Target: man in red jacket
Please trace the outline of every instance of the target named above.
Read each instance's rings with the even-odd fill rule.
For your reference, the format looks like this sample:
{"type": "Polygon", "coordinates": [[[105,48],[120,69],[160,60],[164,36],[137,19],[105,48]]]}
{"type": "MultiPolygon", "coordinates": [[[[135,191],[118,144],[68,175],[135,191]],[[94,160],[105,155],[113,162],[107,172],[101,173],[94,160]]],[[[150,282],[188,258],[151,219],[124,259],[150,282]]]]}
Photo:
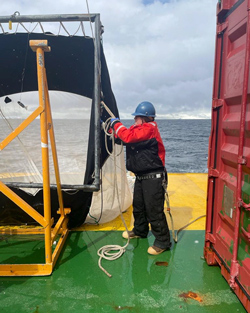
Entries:
{"type": "Polygon", "coordinates": [[[127,128],[116,118],[111,119],[111,125],[117,137],[126,145],[126,164],[127,170],[131,171],[136,175],[136,179],[134,189],[133,205],[134,227],[132,231],[122,233],[124,238],[146,238],[149,231],[149,224],[150,222],[152,232],[155,237],[154,245],[148,248],[148,254],[157,255],[170,248],[171,246],[169,230],[164,210],[165,191],[164,186],[167,182],[167,173],[165,167],[165,149],[158,129],[157,124],[154,120],[155,116],[155,109],[152,103],[145,101],[138,105],[133,115],[135,116],[135,124],[127,128]]]}

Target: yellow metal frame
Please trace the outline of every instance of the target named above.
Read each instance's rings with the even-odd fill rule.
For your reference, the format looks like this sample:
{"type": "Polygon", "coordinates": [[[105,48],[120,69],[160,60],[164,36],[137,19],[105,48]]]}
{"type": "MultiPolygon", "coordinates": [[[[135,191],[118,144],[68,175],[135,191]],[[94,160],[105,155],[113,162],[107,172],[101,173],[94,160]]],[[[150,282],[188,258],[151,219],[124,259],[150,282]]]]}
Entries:
{"type": "MultiPolygon", "coordinates": [[[[43,175],[43,190],[44,216],[39,213],[2,182],[0,180],[0,191],[24,211],[28,214],[43,227],[44,238],[45,242],[45,264],[0,264],[0,276],[41,276],[50,275],[64,244],[69,232],[67,225],[68,220],[67,216],[70,212],[70,208],[64,208],[57,155],[51,111],[49,97],[45,67],[44,52],[50,52],[47,40],[30,40],[29,44],[32,50],[36,52],[39,102],[38,108],[11,133],[0,143],[0,150],[2,150],[28,126],[32,122],[40,115],[41,146],[43,175]],[[50,181],[48,142],[48,135],[50,138],[51,148],[55,172],[59,204],[59,209],[57,213],[61,215],[53,229],[52,226],[54,221],[51,217],[50,181]],[[61,235],[52,254],[52,246],[57,234],[61,235]]],[[[39,233],[41,233],[41,228],[39,228],[39,233]]]]}

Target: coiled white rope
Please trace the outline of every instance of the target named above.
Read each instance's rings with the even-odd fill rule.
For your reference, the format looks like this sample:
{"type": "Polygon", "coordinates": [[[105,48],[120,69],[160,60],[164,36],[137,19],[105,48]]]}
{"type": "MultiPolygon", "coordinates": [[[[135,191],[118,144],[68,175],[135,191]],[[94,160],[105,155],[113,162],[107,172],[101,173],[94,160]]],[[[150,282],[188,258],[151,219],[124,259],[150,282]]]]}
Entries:
{"type": "MultiPolygon", "coordinates": [[[[105,146],[107,151],[110,156],[114,156],[114,196],[116,196],[118,201],[118,204],[120,212],[120,216],[123,223],[128,234],[128,239],[127,243],[123,246],[117,245],[106,245],[100,248],[97,252],[99,259],[98,263],[99,267],[107,276],[111,278],[112,276],[101,264],[102,259],[105,259],[111,261],[115,260],[119,258],[123,255],[126,250],[126,248],[129,244],[129,234],[128,229],[126,223],[122,214],[120,201],[117,182],[116,171],[116,158],[121,154],[122,150],[122,148],[119,154],[116,154],[116,148],[114,136],[114,133],[109,133],[108,130],[110,127],[110,119],[112,118],[109,118],[104,122],[102,124],[105,134],[105,146]],[[107,145],[107,140],[108,136],[112,138],[112,141],[113,153],[110,152],[107,145]]],[[[110,115],[110,116],[114,118],[113,114],[105,104],[103,101],[102,103],[107,111],[110,115]]]]}

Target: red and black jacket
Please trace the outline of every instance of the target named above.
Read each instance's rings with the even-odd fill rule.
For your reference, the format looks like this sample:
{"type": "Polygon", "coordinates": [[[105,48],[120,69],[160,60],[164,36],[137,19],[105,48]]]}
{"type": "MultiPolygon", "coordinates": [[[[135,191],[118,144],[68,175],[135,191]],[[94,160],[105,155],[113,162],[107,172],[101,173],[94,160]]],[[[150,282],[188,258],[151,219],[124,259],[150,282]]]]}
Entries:
{"type": "Polygon", "coordinates": [[[127,170],[129,170],[136,174],[143,174],[152,172],[163,171],[165,167],[165,149],[159,132],[158,127],[156,122],[152,122],[144,123],[141,125],[136,126],[134,125],[129,128],[127,128],[118,120],[113,123],[112,127],[115,131],[116,136],[121,139],[126,146],[126,164],[127,170]]]}

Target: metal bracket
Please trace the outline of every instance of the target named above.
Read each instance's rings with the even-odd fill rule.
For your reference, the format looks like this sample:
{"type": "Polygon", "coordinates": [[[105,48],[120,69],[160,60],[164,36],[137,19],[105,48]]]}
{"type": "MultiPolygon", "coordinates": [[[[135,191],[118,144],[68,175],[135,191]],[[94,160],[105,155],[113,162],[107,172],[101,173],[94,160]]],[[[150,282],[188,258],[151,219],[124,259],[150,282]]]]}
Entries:
{"type": "Polygon", "coordinates": [[[247,161],[245,157],[243,155],[242,157],[238,157],[238,164],[245,165],[247,164],[247,161]]]}
{"type": "Polygon", "coordinates": [[[215,177],[215,178],[219,177],[219,171],[217,169],[209,168],[208,172],[208,176],[211,177],[215,177]]]}
{"type": "Polygon", "coordinates": [[[217,34],[221,34],[228,26],[228,21],[225,22],[221,24],[217,25],[217,34]]]}
{"type": "Polygon", "coordinates": [[[213,98],[212,105],[213,109],[219,108],[220,107],[224,105],[225,101],[224,99],[219,99],[215,98],[214,100],[213,98]]]}
{"type": "Polygon", "coordinates": [[[213,234],[209,233],[206,233],[205,238],[205,240],[211,242],[213,244],[215,244],[216,240],[213,234]]]}

